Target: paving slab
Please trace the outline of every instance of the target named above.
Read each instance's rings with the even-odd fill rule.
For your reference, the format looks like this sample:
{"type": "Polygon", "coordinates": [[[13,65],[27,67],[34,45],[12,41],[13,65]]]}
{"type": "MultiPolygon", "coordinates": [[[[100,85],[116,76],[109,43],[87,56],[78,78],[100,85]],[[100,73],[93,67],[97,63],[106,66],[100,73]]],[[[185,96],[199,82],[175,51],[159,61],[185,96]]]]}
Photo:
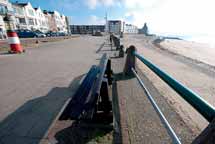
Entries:
{"type": "MultiPolygon", "coordinates": [[[[135,77],[128,77],[123,74],[123,70],[125,62],[125,59],[121,58],[112,59],[112,65],[115,77],[116,83],[113,87],[118,92],[112,95],[117,96],[119,107],[118,105],[119,110],[120,116],[119,115],[118,120],[120,131],[119,137],[122,135],[121,142],[126,143],[136,144],[141,143],[139,144],[146,143],[171,143],[171,140],[166,130],[162,124],[157,114],[153,108],[151,104],[147,98],[143,90],[135,77]]],[[[140,76],[156,101],[163,112],[167,119],[174,129],[182,142],[183,143],[191,143],[195,136],[186,124],[180,117],[170,104],[167,103],[167,101],[158,91],[140,70],[137,66],[137,72],[140,76]]]]}

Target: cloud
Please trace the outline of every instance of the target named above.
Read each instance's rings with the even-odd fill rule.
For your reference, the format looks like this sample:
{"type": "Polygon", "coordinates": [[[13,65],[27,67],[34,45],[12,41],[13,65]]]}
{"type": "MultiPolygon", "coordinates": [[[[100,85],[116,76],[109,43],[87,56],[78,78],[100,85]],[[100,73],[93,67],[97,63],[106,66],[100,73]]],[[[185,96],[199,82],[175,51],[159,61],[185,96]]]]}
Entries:
{"type": "Polygon", "coordinates": [[[126,13],[124,14],[125,20],[127,20],[131,23],[136,25],[141,28],[145,21],[147,22],[149,27],[152,32],[159,33],[165,33],[182,35],[191,34],[189,35],[200,34],[215,34],[215,28],[214,30],[215,20],[213,19],[215,11],[213,7],[215,4],[215,2],[210,0],[172,0],[167,0],[158,2],[158,0],[155,0],[146,2],[146,0],[124,0],[124,5],[126,8],[126,13]]]}
{"type": "Polygon", "coordinates": [[[89,17],[88,24],[97,25],[105,24],[105,19],[103,18],[98,17],[94,15],[92,15],[89,17]]]}
{"type": "MultiPolygon", "coordinates": [[[[215,28],[214,30],[215,22],[214,17],[215,11],[214,7],[215,1],[211,0],[80,0],[62,0],[58,6],[67,9],[72,9],[76,7],[80,8],[80,3],[85,5],[90,9],[95,9],[99,7],[115,7],[120,13],[124,12],[124,15],[120,16],[127,22],[136,25],[141,28],[146,21],[151,32],[156,33],[164,34],[165,33],[182,35],[193,34],[211,35],[215,35],[215,28]]],[[[95,15],[91,15],[88,20],[88,24],[92,23],[93,24],[105,24],[104,19],[96,16],[95,15]]],[[[109,17],[115,17],[114,16],[109,17]]]]}
{"type": "Polygon", "coordinates": [[[115,6],[113,5],[119,6],[120,4],[118,1],[120,0],[86,0],[86,5],[89,7],[87,8],[94,9],[98,6],[102,6],[106,7],[115,6]]]}
{"type": "Polygon", "coordinates": [[[86,3],[87,6],[91,9],[95,9],[98,4],[98,1],[96,0],[87,0],[86,3]]]}
{"type": "Polygon", "coordinates": [[[142,8],[146,9],[144,8],[151,8],[158,4],[159,3],[163,1],[164,0],[123,0],[120,2],[124,3],[125,7],[128,8],[133,9],[142,8]]]}

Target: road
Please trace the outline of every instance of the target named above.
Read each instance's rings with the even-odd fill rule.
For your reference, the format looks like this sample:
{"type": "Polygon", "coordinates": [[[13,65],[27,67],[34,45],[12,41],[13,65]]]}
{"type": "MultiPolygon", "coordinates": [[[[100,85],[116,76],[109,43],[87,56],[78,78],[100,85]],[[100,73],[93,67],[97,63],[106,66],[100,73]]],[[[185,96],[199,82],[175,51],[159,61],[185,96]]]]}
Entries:
{"type": "Polygon", "coordinates": [[[56,42],[42,44],[37,48],[27,49],[26,54],[10,55],[1,54],[0,57],[0,131],[0,143],[18,143],[23,143],[23,136],[32,143],[43,136],[44,132],[47,128],[45,124],[50,123],[59,110],[72,93],[71,88],[75,87],[80,77],[88,71],[92,64],[97,64],[100,57],[100,55],[95,53],[104,41],[104,38],[85,36],[56,42]]]}

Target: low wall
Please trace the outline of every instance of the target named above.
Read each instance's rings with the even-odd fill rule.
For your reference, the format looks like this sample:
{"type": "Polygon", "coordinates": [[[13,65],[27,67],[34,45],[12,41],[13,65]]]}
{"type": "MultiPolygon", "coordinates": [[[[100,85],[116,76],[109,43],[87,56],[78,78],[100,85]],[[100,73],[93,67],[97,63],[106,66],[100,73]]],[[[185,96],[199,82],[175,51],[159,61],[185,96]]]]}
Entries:
{"type": "MultiPolygon", "coordinates": [[[[49,42],[53,42],[60,41],[66,39],[68,39],[77,37],[79,36],[64,36],[60,37],[54,37],[38,38],[21,38],[20,40],[21,44],[25,50],[27,48],[31,48],[37,46],[38,46],[39,43],[49,42]]],[[[8,51],[10,48],[8,43],[7,40],[0,40],[0,51],[8,51]]]]}

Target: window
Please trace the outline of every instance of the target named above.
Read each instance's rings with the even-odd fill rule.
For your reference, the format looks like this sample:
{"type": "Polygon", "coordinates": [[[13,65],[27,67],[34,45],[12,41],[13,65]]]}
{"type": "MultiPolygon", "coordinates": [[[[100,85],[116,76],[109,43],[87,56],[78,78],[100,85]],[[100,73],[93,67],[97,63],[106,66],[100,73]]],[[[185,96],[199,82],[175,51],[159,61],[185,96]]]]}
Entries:
{"type": "Polygon", "coordinates": [[[7,9],[6,6],[0,5],[0,14],[6,14],[7,13],[7,9]]]}
{"type": "Polygon", "coordinates": [[[20,15],[24,15],[24,11],[20,8],[15,8],[15,13],[16,13],[20,15]]]}
{"type": "Polygon", "coordinates": [[[26,24],[25,18],[19,18],[19,23],[22,24],[26,24]]]}
{"type": "Polygon", "coordinates": [[[29,9],[28,11],[29,15],[34,16],[34,14],[33,10],[29,9]]]}
{"type": "Polygon", "coordinates": [[[33,19],[29,19],[28,21],[29,25],[34,25],[34,20],[33,19]]]}

